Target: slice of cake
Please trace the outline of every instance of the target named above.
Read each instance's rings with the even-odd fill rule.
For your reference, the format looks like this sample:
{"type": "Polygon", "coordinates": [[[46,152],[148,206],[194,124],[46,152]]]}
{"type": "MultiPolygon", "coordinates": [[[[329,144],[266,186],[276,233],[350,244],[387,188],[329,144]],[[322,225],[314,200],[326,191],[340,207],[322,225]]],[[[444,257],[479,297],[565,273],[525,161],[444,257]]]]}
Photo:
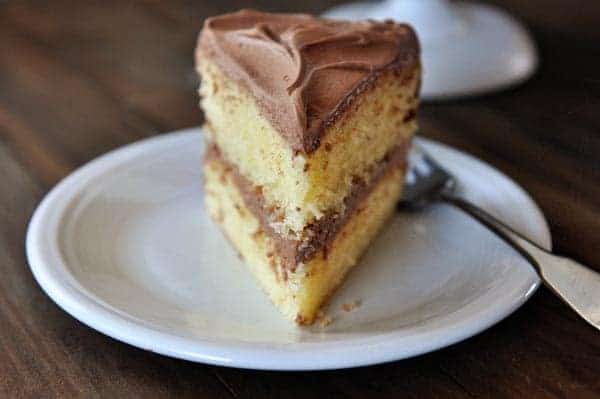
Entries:
{"type": "Polygon", "coordinates": [[[393,210],[402,190],[408,145],[416,127],[416,113],[420,80],[419,49],[415,33],[409,26],[390,22],[343,22],[323,19],[301,14],[273,14],[244,10],[207,19],[200,35],[196,56],[197,67],[201,77],[201,105],[205,113],[207,150],[204,163],[204,181],[207,208],[273,302],[283,313],[300,324],[312,324],[317,312],[365,250],[393,210]]]}

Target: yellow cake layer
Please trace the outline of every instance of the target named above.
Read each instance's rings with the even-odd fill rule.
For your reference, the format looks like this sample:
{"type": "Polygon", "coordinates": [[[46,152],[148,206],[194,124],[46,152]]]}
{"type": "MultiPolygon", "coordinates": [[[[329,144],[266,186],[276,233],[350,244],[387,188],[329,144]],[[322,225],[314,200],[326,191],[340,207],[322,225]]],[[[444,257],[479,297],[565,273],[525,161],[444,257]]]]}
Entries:
{"type": "Polygon", "coordinates": [[[231,169],[217,159],[209,159],[204,166],[204,179],[206,204],[211,217],[219,224],[226,235],[244,259],[246,265],[279,310],[285,315],[299,324],[311,324],[320,308],[340,283],[351,267],[357,263],[359,258],[393,211],[401,192],[404,178],[404,168],[397,168],[391,171],[378,181],[370,193],[359,205],[358,209],[339,232],[329,247],[325,256],[323,249],[304,265],[300,264],[294,272],[282,270],[280,260],[273,248],[272,238],[262,232],[258,218],[247,208],[231,174],[231,169]]]}
{"type": "Polygon", "coordinates": [[[209,139],[217,144],[226,160],[237,166],[241,174],[257,186],[262,186],[266,203],[278,211],[280,215],[278,224],[273,226],[282,234],[299,235],[307,224],[329,211],[339,212],[344,198],[350,191],[352,179],[358,177],[368,181],[370,168],[395,146],[409,140],[416,128],[414,113],[417,105],[416,90],[420,73],[418,69],[407,71],[405,76],[398,76],[391,71],[383,74],[372,88],[362,93],[342,117],[326,131],[319,148],[314,153],[294,155],[289,145],[261,114],[254,98],[247,90],[225,76],[210,60],[200,59],[199,70],[202,76],[201,103],[207,122],[206,128],[209,139]]]}

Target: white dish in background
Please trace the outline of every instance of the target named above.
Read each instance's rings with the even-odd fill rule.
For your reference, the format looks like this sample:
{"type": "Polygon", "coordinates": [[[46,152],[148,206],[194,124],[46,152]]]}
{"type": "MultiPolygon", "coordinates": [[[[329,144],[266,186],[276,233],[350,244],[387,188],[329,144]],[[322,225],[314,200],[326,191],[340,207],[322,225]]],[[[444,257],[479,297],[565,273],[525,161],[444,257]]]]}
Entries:
{"type": "Polygon", "coordinates": [[[349,2],[335,6],[324,13],[327,17],[358,20],[371,19],[381,20],[390,19],[411,24],[415,29],[420,41],[423,76],[420,98],[426,101],[444,100],[477,95],[500,90],[522,83],[531,77],[539,64],[536,46],[531,35],[519,21],[497,6],[470,1],[430,0],[387,0],[378,2],[368,1],[349,2]]]}
{"type": "MultiPolygon", "coordinates": [[[[200,129],[191,129],[142,141],[111,152],[87,164],[62,181],[47,195],[32,217],[27,236],[27,254],[32,271],[42,288],[60,307],[88,326],[119,340],[147,350],[192,361],[244,368],[287,370],[327,369],[360,366],[401,359],[435,350],[472,336],[507,316],[529,298],[540,283],[536,274],[512,249],[460,212],[442,204],[419,214],[396,214],[334,297],[325,312],[335,320],[326,327],[296,328],[276,311],[204,211],[200,164],[203,144],[200,129]],[[360,300],[363,304],[349,313],[342,310],[342,304],[360,300]]],[[[505,176],[484,163],[441,144],[420,140],[429,152],[456,175],[467,196],[542,245],[550,247],[550,235],[542,214],[525,192],[505,176]]]]}

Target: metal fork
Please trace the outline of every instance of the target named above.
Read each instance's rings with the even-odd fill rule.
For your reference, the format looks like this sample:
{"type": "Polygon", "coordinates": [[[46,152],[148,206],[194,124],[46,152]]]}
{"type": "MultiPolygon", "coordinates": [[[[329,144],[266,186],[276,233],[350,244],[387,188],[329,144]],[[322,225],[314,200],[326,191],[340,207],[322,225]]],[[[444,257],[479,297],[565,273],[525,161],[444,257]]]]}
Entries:
{"type": "Polygon", "coordinates": [[[459,197],[456,193],[456,181],[452,175],[442,167],[420,147],[414,144],[409,156],[409,168],[402,198],[399,204],[400,210],[420,210],[429,205],[436,202],[442,202],[455,206],[474,218],[487,227],[522,255],[531,264],[547,287],[591,325],[600,331],[600,274],[585,266],[571,259],[553,254],[538,245],[477,206],[459,197]]]}

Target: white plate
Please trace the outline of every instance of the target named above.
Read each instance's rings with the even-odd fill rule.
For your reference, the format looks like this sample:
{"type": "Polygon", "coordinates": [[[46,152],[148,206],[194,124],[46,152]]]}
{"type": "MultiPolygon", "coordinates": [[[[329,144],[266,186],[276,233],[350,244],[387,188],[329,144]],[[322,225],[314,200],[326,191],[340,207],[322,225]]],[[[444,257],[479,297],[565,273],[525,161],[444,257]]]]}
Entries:
{"type": "MultiPolygon", "coordinates": [[[[198,362],[247,368],[287,370],[340,368],[373,364],[405,358],[441,348],[476,334],[507,316],[530,297],[540,283],[535,273],[515,252],[461,213],[447,206],[438,206],[418,215],[397,214],[335,296],[325,312],[335,320],[328,327],[296,328],[278,314],[204,211],[200,169],[202,142],[199,128],[148,139],[119,149],[90,162],[57,185],[40,204],[31,221],[27,237],[27,254],[33,274],[46,293],[63,309],[88,326],[124,342],[158,353],[198,362]],[[350,312],[343,312],[341,304],[361,300],[363,305],[350,312]]],[[[474,158],[440,144],[422,140],[427,149],[456,175],[470,198],[547,248],[551,238],[542,214],[526,193],[504,175],[474,158]]]]}

